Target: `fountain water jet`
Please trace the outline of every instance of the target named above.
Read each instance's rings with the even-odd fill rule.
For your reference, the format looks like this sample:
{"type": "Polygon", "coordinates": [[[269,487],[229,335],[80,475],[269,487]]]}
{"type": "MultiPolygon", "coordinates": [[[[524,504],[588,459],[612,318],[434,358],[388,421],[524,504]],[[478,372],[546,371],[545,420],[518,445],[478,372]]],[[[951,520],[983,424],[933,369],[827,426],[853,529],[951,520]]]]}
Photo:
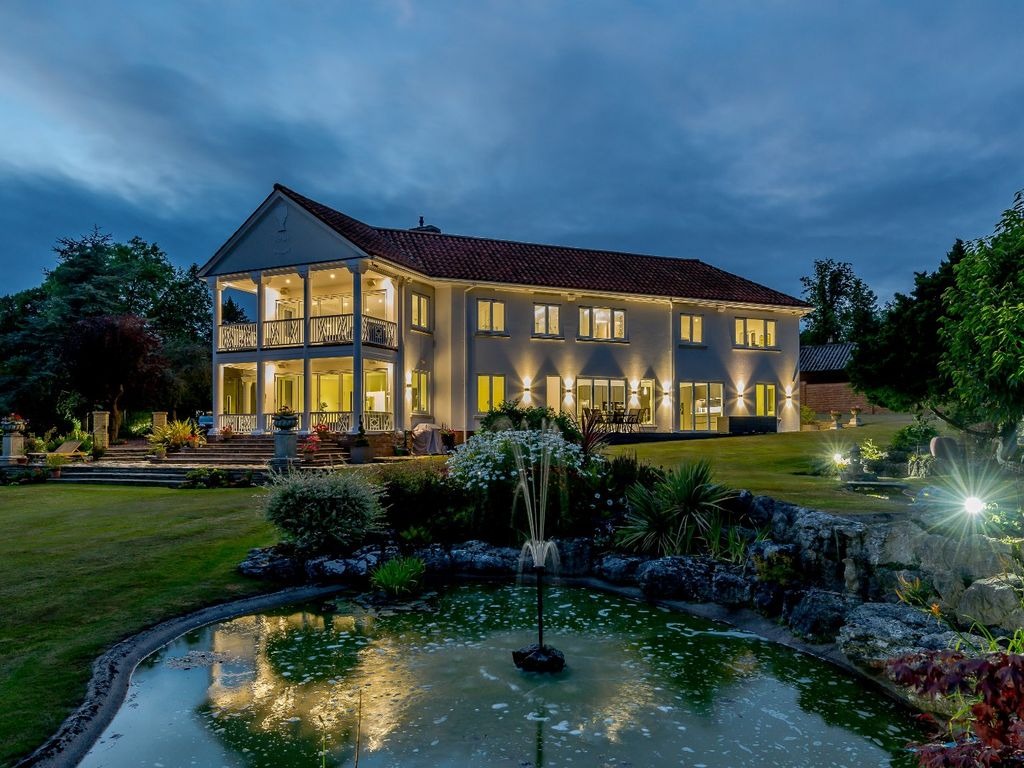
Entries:
{"type": "Polygon", "coordinates": [[[549,672],[560,672],[565,666],[564,654],[557,649],[544,643],[543,596],[544,576],[548,559],[556,568],[558,564],[558,552],[554,541],[546,540],[544,530],[552,457],[552,447],[547,437],[558,432],[544,428],[540,433],[535,445],[530,445],[529,463],[524,458],[522,448],[515,440],[510,443],[517,474],[516,497],[522,496],[527,519],[529,534],[520,555],[520,568],[529,557],[536,580],[537,592],[537,614],[538,642],[513,651],[513,659],[516,666],[526,671],[549,672]]]}

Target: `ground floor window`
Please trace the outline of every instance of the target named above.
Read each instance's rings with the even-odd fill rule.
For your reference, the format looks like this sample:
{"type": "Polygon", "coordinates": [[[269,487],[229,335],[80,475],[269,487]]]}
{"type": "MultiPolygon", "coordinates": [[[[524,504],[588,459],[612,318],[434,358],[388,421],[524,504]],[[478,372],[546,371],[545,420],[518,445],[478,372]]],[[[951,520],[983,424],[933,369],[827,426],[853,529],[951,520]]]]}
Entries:
{"type": "Polygon", "coordinates": [[[563,409],[563,396],[562,381],[560,377],[556,376],[547,376],[545,379],[546,399],[547,407],[551,408],[556,413],[560,413],[563,409]]]}
{"type": "Polygon", "coordinates": [[[777,400],[776,397],[776,386],[773,384],[759,384],[755,385],[755,416],[775,416],[777,400]]]}
{"type": "Polygon", "coordinates": [[[600,378],[581,378],[577,379],[577,393],[578,415],[581,419],[587,411],[593,410],[609,413],[618,410],[625,410],[627,403],[627,383],[625,379],[600,378]]]}
{"type": "Polygon", "coordinates": [[[477,413],[486,413],[492,411],[505,400],[505,375],[477,375],[477,413]]]}
{"type": "Polygon", "coordinates": [[[429,386],[429,377],[428,372],[420,370],[415,370],[412,372],[411,385],[411,408],[413,413],[419,413],[424,414],[430,412],[429,386]]]}
{"type": "Polygon", "coordinates": [[[631,395],[629,403],[630,409],[639,409],[639,423],[648,426],[655,425],[655,381],[650,379],[641,379],[638,383],[635,394],[631,395]]]}
{"type": "Polygon", "coordinates": [[[720,382],[680,382],[679,387],[679,401],[680,429],[684,431],[706,431],[717,432],[719,428],[719,420],[724,417],[724,384],[720,382]]]}

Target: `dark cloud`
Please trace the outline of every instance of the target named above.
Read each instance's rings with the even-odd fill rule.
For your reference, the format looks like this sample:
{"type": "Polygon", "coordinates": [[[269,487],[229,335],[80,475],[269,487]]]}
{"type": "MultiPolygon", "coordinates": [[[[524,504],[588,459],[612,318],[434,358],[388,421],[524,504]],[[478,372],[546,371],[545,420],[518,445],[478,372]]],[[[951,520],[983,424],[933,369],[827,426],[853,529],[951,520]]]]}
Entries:
{"type": "Polygon", "coordinates": [[[204,261],[279,180],[371,223],[404,227],[423,214],[447,231],[696,257],[794,294],[814,258],[846,259],[882,296],[909,287],[914,271],[933,268],[955,238],[984,236],[1024,182],[1019,148],[1024,124],[1024,79],[1017,60],[1024,8],[1017,3],[772,2],[756,4],[649,2],[399,2],[378,4],[155,4],[69,3],[9,3],[0,13],[0,201],[2,291],[35,284],[55,239],[100,225],[120,238],[136,234],[162,243],[177,262],[204,261]]]}

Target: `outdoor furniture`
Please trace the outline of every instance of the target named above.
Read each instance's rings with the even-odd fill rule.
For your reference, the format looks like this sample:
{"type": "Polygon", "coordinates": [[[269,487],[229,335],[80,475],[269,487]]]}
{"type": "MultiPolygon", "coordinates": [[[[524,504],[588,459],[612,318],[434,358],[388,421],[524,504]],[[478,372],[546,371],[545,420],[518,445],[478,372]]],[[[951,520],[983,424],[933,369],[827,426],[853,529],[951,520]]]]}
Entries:
{"type": "Polygon", "coordinates": [[[64,442],[53,451],[47,453],[48,456],[53,455],[61,455],[73,459],[85,460],[87,454],[79,450],[80,446],[82,445],[82,441],[78,440],[68,440],[64,442]]]}

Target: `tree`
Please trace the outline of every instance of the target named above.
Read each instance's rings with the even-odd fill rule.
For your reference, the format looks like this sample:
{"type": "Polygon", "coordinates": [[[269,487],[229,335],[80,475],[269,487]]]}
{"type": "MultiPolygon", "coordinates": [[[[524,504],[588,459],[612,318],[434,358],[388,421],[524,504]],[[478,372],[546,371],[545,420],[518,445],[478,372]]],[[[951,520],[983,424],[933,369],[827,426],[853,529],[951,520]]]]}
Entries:
{"type": "Polygon", "coordinates": [[[252,322],[242,307],[229,296],[224,303],[222,307],[222,320],[223,324],[236,324],[252,322]]]}
{"type": "Polygon", "coordinates": [[[1024,414],[1024,194],[1017,192],[1014,206],[1005,211],[992,236],[974,241],[954,269],[955,283],[943,296],[946,311],[942,321],[941,338],[948,346],[939,367],[952,381],[951,393],[964,412],[977,421],[992,422],[998,442],[997,459],[1004,463],[1016,449],[1020,424],[1024,414]]]}
{"type": "MultiPolygon", "coordinates": [[[[211,312],[208,290],[197,277],[197,266],[181,269],[174,267],[160,247],[136,237],[125,243],[115,243],[109,235],[96,230],[80,238],[59,240],[55,248],[59,264],[47,273],[41,286],[0,300],[0,406],[26,414],[38,427],[66,420],[75,403],[114,408],[111,400],[117,392],[89,385],[89,376],[105,377],[94,362],[68,352],[80,346],[72,336],[81,331],[80,322],[102,318],[135,318],[148,336],[148,351],[172,359],[173,365],[164,365],[154,389],[152,380],[139,392],[128,386],[115,407],[150,407],[160,404],[193,409],[209,403],[211,312]]],[[[146,360],[140,357],[140,370],[147,369],[146,360]]]]}
{"type": "Polygon", "coordinates": [[[143,319],[133,315],[87,318],[77,323],[65,341],[64,352],[68,365],[70,384],[90,401],[106,404],[110,410],[110,436],[115,439],[119,432],[124,406],[146,403],[152,394],[158,390],[166,362],[159,354],[160,340],[147,326],[143,319]]]}
{"type": "Polygon", "coordinates": [[[804,297],[815,307],[805,320],[806,325],[801,335],[801,343],[807,345],[846,341],[859,341],[864,335],[873,331],[877,323],[877,297],[864,281],[855,275],[851,263],[826,259],[814,261],[814,275],[801,277],[804,297]]]}
{"type": "Polygon", "coordinates": [[[959,421],[950,402],[951,379],[939,366],[946,346],[939,333],[941,319],[946,313],[942,295],[954,285],[954,269],[966,252],[964,243],[958,239],[934,273],[920,272],[915,274],[913,291],[908,295],[897,293],[885,309],[875,329],[860,339],[847,369],[853,387],[866,395],[870,402],[897,411],[931,410],[947,420],[959,421]]]}

